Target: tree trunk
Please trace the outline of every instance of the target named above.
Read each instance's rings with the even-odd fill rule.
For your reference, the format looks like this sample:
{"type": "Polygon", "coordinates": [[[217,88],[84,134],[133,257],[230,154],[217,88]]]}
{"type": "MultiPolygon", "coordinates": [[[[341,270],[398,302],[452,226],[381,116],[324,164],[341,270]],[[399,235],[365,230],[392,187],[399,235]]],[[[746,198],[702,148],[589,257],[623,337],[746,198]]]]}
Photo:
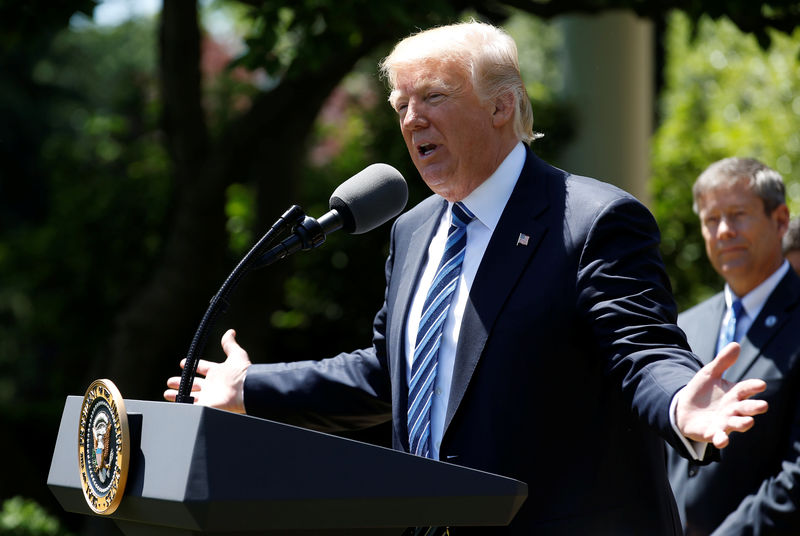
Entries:
{"type": "Polygon", "coordinates": [[[177,363],[188,347],[195,326],[223,271],[226,247],[223,170],[211,146],[201,104],[200,35],[195,2],[166,0],[163,7],[160,35],[160,48],[164,127],[167,146],[173,162],[173,197],[171,215],[160,262],[144,288],[118,317],[108,356],[100,361],[126,397],[152,398],[163,391],[166,371],[175,372],[177,363]]]}
{"type": "MultiPolygon", "coordinates": [[[[239,259],[230,258],[225,227],[225,189],[232,181],[258,183],[258,210],[262,233],[296,200],[295,194],[308,138],[315,119],[327,96],[365,51],[371,49],[383,36],[370,36],[359,48],[345,51],[318,71],[289,76],[276,88],[257,97],[249,111],[231,124],[217,141],[209,138],[201,103],[200,36],[195,3],[165,0],[161,25],[161,69],[166,141],[173,163],[174,190],[172,210],[161,258],[150,280],[117,318],[108,353],[97,360],[93,377],[111,377],[127,398],[160,399],[167,376],[180,374],[178,363],[186,354],[196,328],[210,300],[239,259]]],[[[261,359],[287,359],[273,344],[274,338],[267,322],[272,311],[283,306],[283,281],[291,266],[289,260],[244,278],[240,289],[232,295],[229,316],[222,316],[210,334],[202,357],[218,361],[224,357],[218,345],[222,331],[233,326],[245,335],[246,349],[261,359]]]]}

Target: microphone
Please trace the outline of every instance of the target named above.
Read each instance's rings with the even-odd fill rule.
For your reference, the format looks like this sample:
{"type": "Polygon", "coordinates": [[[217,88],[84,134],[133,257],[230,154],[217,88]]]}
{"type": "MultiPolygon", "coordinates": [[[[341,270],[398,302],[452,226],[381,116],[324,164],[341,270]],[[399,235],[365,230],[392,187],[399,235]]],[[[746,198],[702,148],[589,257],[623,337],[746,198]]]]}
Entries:
{"type": "Polygon", "coordinates": [[[380,162],[369,166],[343,183],[335,189],[329,201],[330,211],[335,211],[342,222],[342,229],[351,234],[363,234],[381,225],[401,212],[407,203],[408,195],[407,185],[401,174],[392,166],[380,162]]]}
{"type": "Polygon", "coordinates": [[[404,208],[408,199],[408,189],[404,178],[393,166],[376,162],[350,178],[335,189],[329,201],[329,211],[318,219],[307,217],[293,229],[293,234],[265,253],[255,264],[254,269],[266,266],[301,249],[305,251],[319,246],[331,232],[342,229],[352,234],[360,234],[365,233],[381,225],[399,214],[404,208]]]}

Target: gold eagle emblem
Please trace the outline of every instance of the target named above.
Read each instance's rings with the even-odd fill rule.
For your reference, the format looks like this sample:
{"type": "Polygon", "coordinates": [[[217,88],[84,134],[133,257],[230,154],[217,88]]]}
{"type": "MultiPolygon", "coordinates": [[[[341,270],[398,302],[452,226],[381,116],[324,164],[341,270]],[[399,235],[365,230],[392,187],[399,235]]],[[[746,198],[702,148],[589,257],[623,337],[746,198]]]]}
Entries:
{"type": "Polygon", "coordinates": [[[103,481],[107,475],[109,468],[108,459],[109,461],[109,445],[110,441],[109,426],[109,422],[107,417],[104,413],[100,413],[93,424],[94,451],[95,455],[95,471],[103,481]]]}

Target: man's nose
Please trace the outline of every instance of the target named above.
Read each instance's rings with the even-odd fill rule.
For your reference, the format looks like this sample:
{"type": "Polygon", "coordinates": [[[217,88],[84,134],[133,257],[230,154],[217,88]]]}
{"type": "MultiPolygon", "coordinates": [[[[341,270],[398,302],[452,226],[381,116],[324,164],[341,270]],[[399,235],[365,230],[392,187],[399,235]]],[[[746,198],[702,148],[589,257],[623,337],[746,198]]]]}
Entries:
{"type": "Polygon", "coordinates": [[[404,128],[413,129],[424,127],[427,123],[421,106],[412,100],[408,103],[405,115],[403,121],[404,128]]]}
{"type": "Polygon", "coordinates": [[[717,230],[717,235],[719,239],[729,238],[736,235],[736,230],[734,224],[726,217],[721,217],[717,230]]]}

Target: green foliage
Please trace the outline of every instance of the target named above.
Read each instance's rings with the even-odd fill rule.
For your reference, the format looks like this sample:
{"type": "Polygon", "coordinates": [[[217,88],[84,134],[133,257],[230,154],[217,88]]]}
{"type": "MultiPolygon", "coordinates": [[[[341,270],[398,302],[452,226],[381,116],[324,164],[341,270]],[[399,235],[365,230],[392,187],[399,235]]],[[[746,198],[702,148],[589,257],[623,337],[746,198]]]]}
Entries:
{"type": "Polygon", "coordinates": [[[712,162],[730,156],[755,157],[782,173],[787,186],[790,209],[795,214],[800,207],[800,88],[800,31],[791,37],[775,33],[769,50],[762,50],[753,36],[743,34],[729,21],[700,20],[695,40],[691,36],[691,25],[685,16],[676,13],[670,18],[667,36],[666,86],[661,101],[661,114],[664,119],[654,138],[652,163],[653,177],[654,211],[662,231],[662,251],[672,279],[675,294],[682,309],[720,290],[722,283],[707,261],[697,218],[692,211],[691,186],[699,174],[712,162]]]}
{"type": "Polygon", "coordinates": [[[227,200],[225,208],[227,219],[227,229],[230,239],[229,247],[233,253],[241,256],[251,248],[255,241],[254,234],[252,230],[256,217],[254,192],[247,184],[233,183],[227,189],[227,200]]]}
{"type": "Polygon", "coordinates": [[[607,10],[631,10],[641,17],[660,20],[671,10],[679,10],[687,15],[691,21],[698,21],[710,16],[714,21],[723,18],[732,22],[742,31],[754,36],[764,50],[770,47],[773,29],[790,35],[800,24],[800,6],[796,0],[763,0],[759,1],[747,0],[672,0],[655,2],[650,0],[505,0],[503,4],[517,7],[535,15],[548,19],[567,13],[586,13],[595,14],[607,10]]]}
{"type": "Polygon", "coordinates": [[[413,28],[423,16],[427,18],[429,24],[446,21],[457,14],[456,3],[443,0],[429,0],[424,2],[412,0],[401,3],[358,0],[298,0],[288,3],[281,0],[266,0],[250,10],[251,30],[246,39],[247,52],[236,63],[249,69],[264,68],[270,77],[277,79],[292,75],[294,71],[307,73],[316,71],[337,58],[343,50],[360,49],[365,42],[365,35],[375,29],[376,21],[380,21],[388,27],[395,26],[413,28]]]}
{"type": "MultiPolygon", "coordinates": [[[[144,21],[111,29],[85,28],[63,32],[50,42],[50,50],[30,66],[31,79],[16,78],[5,82],[22,86],[34,99],[13,112],[23,117],[41,115],[46,125],[29,144],[18,148],[20,160],[30,159],[37,165],[0,170],[3,195],[19,192],[2,200],[20,207],[41,207],[36,210],[16,210],[14,219],[5,218],[0,230],[0,415],[7,437],[26,437],[26,448],[22,454],[10,439],[0,446],[2,457],[15,460],[0,481],[0,497],[19,492],[36,497],[49,493],[43,484],[65,394],[80,393],[93,375],[95,356],[103,355],[115,317],[153,267],[162,243],[163,226],[172,193],[168,161],[160,139],[154,52],[156,37],[153,24],[144,21]],[[22,192],[18,184],[37,185],[22,192]]],[[[39,518],[30,504],[17,502],[7,504],[6,523],[27,515],[25,523],[39,518]]],[[[25,532],[25,526],[5,526],[6,534],[61,534],[55,531],[25,532]]]]}
{"type": "MultiPolygon", "coordinates": [[[[292,260],[294,268],[284,283],[284,306],[272,314],[270,320],[273,329],[290,330],[297,334],[305,333],[341,352],[344,344],[365,346],[370,343],[372,318],[380,307],[384,283],[383,264],[387,250],[389,224],[355,238],[342,232],[329,235],[323,246],[310,255],[299,254],[292,260]]],[[[384,162],[394,166],[403,174],[418,200],[423,196],[422,183],[412,166],[398,129],[396,117],[387,102],[385,89],[375,76],[378,55],[372,55],[360,62],[355,71],[346,77],[332,93],[317,120],[309,142],[308,160],[303,167],[300,196],[301,204],[309,215],[319,216],[328,210],[328,196],[341,182],[373,162],[384,162]]],[[[295,351],[308,352],[299,345],[295,351]]],[[[293,340],[286,343],[291,346],[297,344],[293,340]]]]}
{"type": "Polygon", "coordinates": [[[532,104],[534,116],[534,132],[543,136],[533,143],[532,147],[539,156],[549,161],[555,161],[560,150],[565,148],[573,134],[574,124],[573,113],[568,103],[561,96],[564,82],[560,67],[559,55],[563,45],[563,36],[557,26],[523,11],[513,10],[504,27],[514,39],[518,47],[521,73],[532,104]]]}
{"type": "Polygon", "coordinates": [[[61,526],[57,518],[51,516],[38,504],[32,500],[19,497],[14,497],[3,502],[0,514],[0,536],[70,536],[68,532],[61,526]]]}
{"type": "Polygon", "coordinates": [[[95,2],[91,0],[67,0],[59,3],[30,1],[26,2],[9,1],[0,1],[0,64],[2,68],[0,79],[0,197],[0,234],[17,226],[21,221],[40,218],[47,209],[39,194],[45,186],[46,166],[38,154],[42,140],[49,130],[49,100],[56,92],[51,88],[36,83],[33,78],[33,71],[38,61],[48,54],[54,35],[65,26],[75,11],[91,12],[95,2]]]}
{"type": "MultiPolygon", "coordinates": [[[[5,283],[0,295],[0,371],[14,370],[14,374],[0,374],[17,380],[0,390],[0,409],[42,385],[43,381],[59,382],[67,379],[57,374],[41,375],[42,358],[52,359],[54,351],[62,366],[70,366],[64,357],[84,355],[103,340],[80,340],[74,336],[90,324],[100,331],[109,330],[111,317],[106,313],[122,303],[149,268],[160,243],[161,228],[170,198],[167,158],[157,136],[158,110],[154,99],[154,36],[151,23],[131,23],[110,30],[92,29],[63,33],[54,41],[51,55],[37,63],[33,77],[40,86],[58,89],[50,101],[50,132],[43,142],[38,157],[47,167],[48,179],[40,201],[48,208],[41,222],[21,222],[0,241],[0,277],[5,283]]],[[[56,392],[65,392],[61,384],[48,385],[56,392]]],[[[8,411],[25,411],[20,405],[8,411]]]]}

